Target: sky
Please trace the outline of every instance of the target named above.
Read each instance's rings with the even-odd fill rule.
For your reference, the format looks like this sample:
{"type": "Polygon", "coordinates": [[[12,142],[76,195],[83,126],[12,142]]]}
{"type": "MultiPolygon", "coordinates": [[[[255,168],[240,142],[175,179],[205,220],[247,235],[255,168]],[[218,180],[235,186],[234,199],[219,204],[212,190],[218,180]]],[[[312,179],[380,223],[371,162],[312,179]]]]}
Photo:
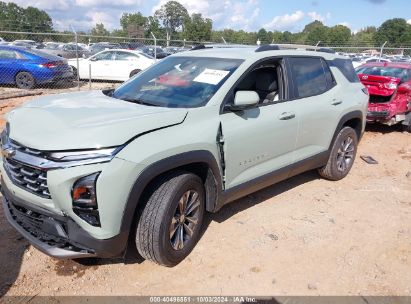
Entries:
{"type": "MultiPolygon", "coordinates": [[[[213,20],[213,29],[233,28],[237,30],[256,31],[263,27],[267,30],[273,30],[297,32],[302,30],[306,24],[314,20],[319,20],[329,26],[340,24],[347,25],[354,33],[366,26],[379,26],[386,20],[392,18],[405,18],[411,25],[411,0],[346,0],[342,1],[334,0],[204,0],[177,0],[187,8],[190,14],[199,13],[213,20]]],[[[147,16],[151,14],[168,0],[17,0],[9,1],[5,2],[14,2],[23,7],[32,6],[45,10],[52,17],[56,30],[68,29],[72,26],[77,30],[88,30],[97,23],[102,23],[110,30],[120,28],[119,20],[123,12],[133,13],[139,11],[147,16]]]]}

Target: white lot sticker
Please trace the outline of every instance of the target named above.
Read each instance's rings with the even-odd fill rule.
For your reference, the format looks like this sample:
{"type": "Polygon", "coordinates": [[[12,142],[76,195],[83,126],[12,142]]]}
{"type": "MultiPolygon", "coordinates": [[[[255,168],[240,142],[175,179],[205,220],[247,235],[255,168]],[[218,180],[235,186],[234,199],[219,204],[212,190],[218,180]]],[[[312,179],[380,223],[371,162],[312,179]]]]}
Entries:
{"type": "Polygon", "coordinates": [[[193,81],[198,82],[216,85],[229,73],[229,71],[210,69],[205,69],[202,73],[197,76],[193,81]]]}

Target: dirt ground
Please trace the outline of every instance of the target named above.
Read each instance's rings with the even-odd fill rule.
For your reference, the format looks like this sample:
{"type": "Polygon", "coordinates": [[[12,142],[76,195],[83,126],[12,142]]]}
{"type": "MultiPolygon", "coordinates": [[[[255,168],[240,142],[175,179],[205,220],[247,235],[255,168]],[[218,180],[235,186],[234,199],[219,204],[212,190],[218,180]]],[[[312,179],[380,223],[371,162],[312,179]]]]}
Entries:
{"type": "MultiPolygon", "coordinates": [[[[354,167],[348,177],[338,182],[332,182],[321,179],[315,172],[309,172],[265,189],[228,205],[216,214],[208,216],[204,235],[190,256],[175,268],[165,268],[146,261],[130,258],[126,260],[74,260],[61,261],[48,257],[32,247],[7,223],[2,210],[0,216],[0,294],[11,296],[76,295],[290,295],[411,295],[411,136],[397,128],[375,127],[368,128],[360,144],[354,167]],[[358,155],[370,155],[379,161],[379,165],[369,165],[360,159],[358,155]]],[[[0,103],[1,114],[32,97],[10,100],[0,103]]]]}

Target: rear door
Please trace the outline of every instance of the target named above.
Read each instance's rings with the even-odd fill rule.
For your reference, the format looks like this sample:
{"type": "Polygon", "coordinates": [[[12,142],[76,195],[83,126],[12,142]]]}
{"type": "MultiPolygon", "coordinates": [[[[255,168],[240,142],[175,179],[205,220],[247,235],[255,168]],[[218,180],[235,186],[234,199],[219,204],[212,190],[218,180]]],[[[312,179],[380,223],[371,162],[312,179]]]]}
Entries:
{"type": "Polygon", "coordinates": [[[288,67],[293,83],[293,90],[294,108],[300,120],[297,137],[295,152],[293,158],[293,162],[297,162],[315,156],[328,149],[338,121],[344,101],[339,91],[342,89],[337,86],[329,67],[325,60],[319,57],[290,57],[288,60],[288,67]]]}
{"type": "MultiPolygon", "coordinates": [[[[114,59],[115,51],[107,50],[109,51],[104,51],[95,55],[91,57],[88,61],[91,66],[91,75],[93,79],[98,79],[109,80],[116,79],[113,76],[113,69],[115,68],[114,59]]],[[[82,74],[82,78],[88,78],[89,70],[86,70],[85,77],[82,74]]]]}
{"type": "Polygon", "coordinates": [[[112,71],[112,73],[116,80],[120,80],[124,81],[130,78],[130,73],[135,70],[141,70],[141,68],[139,68],[139,62],[140,58],[139,55],[128,52],[122,51],[116,51],[115,58],[115,66],[112,71]]]}

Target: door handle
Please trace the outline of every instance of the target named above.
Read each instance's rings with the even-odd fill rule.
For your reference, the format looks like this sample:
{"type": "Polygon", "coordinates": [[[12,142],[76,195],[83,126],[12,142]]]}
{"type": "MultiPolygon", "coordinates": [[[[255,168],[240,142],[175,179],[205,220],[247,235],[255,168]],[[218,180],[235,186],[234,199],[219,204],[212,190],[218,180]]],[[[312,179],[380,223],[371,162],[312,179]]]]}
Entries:
{"type": "Polygon", "coordinates": [[[295,118],[295,116],[296,116],[294,112],[285,112],[283,113],[279,116],[280,121],[281,120],[289,120],[295,118]]]}
{"type": "Polygon", "coordinates": [[[333,100],[333,103],[332,101],[331,105],[336,106],[341,104],[344,103],[340,100],[336,101],[338,100],[333,100]]]}

